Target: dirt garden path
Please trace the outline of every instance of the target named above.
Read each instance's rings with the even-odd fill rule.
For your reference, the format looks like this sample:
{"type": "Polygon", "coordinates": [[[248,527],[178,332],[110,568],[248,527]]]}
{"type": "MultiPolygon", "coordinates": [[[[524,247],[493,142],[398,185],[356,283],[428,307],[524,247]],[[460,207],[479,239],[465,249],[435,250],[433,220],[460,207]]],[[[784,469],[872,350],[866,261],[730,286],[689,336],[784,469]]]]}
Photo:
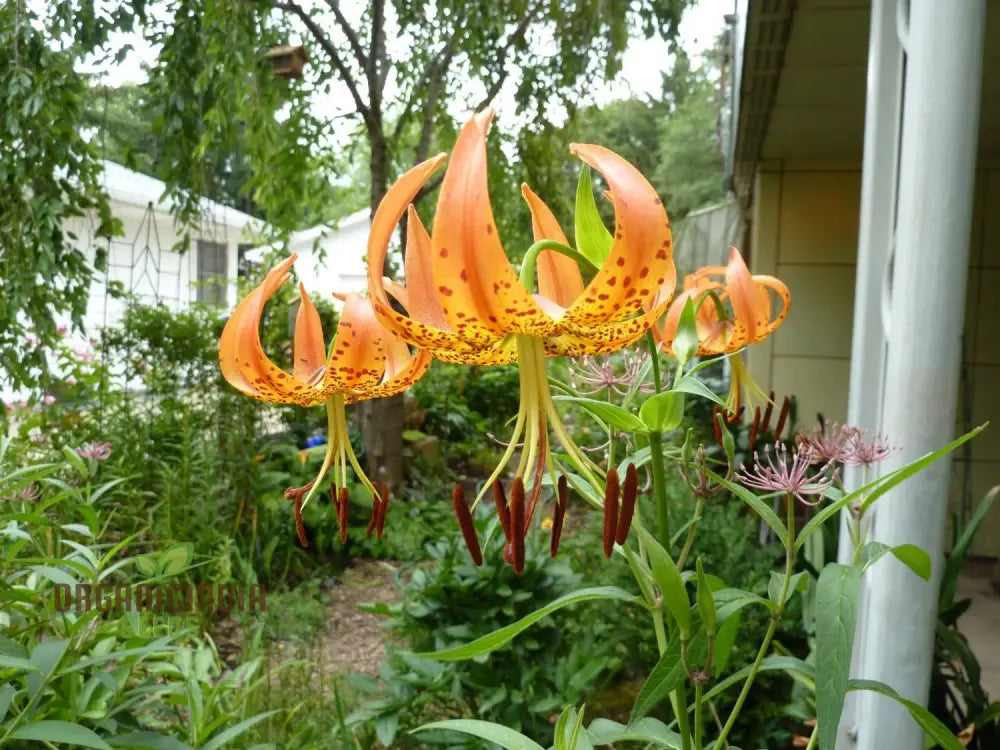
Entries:
{"type": "Polygon", "coordinates": [[[386,631],[381,626],[385,618],[360,611],[358,605],[364,603],[393,603],[400,598],[401,591],[393,579],[403,563],[391,561],[360,559],[354,561],[344,572],[330,592],[329,621],[321,643],[320,656],[326,674],[346,674],[351,672],[373,676],[377,675],[380,661],[384,658],[386,631]]]}

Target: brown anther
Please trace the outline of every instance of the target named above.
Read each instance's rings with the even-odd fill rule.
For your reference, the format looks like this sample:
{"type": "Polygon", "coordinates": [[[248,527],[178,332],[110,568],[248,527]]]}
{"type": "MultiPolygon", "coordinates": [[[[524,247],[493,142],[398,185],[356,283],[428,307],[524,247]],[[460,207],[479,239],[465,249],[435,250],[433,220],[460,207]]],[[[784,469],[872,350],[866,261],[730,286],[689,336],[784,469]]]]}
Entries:
{"type": "Polygon", "coordinates": [[[634,465],[630,463],[626,470],[625,480],[622,489],[622,499],[615,537],[615,542],[623,546],[627,540],[635,509],[638,491],[638,472],[634,465]]]}
{"type": "Polygon", "coordinates": [[[341,543],[346,544],[348,535],[348,516],[349,494],[347,487],[341,487],[339,491],[339,496],[337,504],[337,519],[341,543]]]}
{"type": "Polygon", "coordinates": [[[557,485],[557,494],[556,503],[554,508],[550,544],[550,557],[555,558],[557,553],[567,506],[568,502],[568,484],[565,476],[560,476],[557,485]]]}
{"type": "Polygon", "coordinates": [[[371,518],[366,529],[366,536],[369,537],[374,533],[378,525],[381,504],[380,497],[376,494],[372,500],[371,518]]]}
{"type": "Polygon", "coordinates": [[[308,546],[305,529],[302,517],[302,499],[301,494],[293,498],[294,506],[294,516],[297,535],[302,547],[307,548],[308,546]]]}
{"type": "Polygon", "coordinates": [[[749,432],[748,441],[748,447],[751,454],[754,450],[759,429],[762,433],[766,428],[761,426],[761,416],[760,407],[755,407],[754,418],[749,432]]]}
{"type": "Polygon", "coordinates": [[[780,440],[789,411],[790,405],[789,397],[785,396],[775,429],[774,436],[776,440],[780,440]]]}
{"type": "Polygon", "coordinates": [[[775,394],[773,390],[769,392],[769,397],[761,423],[761,431],[766,432],[769,428],[774,404],[775,394]]]}
{"type": "Polygon", "coordinates": [[[467,547],[475,565],[480,566],[483,561],[481,550],[471,513],[465,499],[463,487],[459,484],[453,489],[453,506],[467,547]]]}
{"type": "Polygon", "coordinates": [[[376,529],[376,540],[381,541],[383,534],[384,525],[390,498],[390,489],[385,483],[378,483],[376,487],[378,491],[381,500],[380,504],[376,529]]]}
{"type": "Polygon", "coordinates": [[[503,558],[506,563],[513,565],[514,560],[513,553],[512,544],[509,543],[503,546],[503,558]]]}
{"type": "Polygon", "coordinates": [[[525,554],[525,498],[523,480],[518,477],[513,480],[510,492],[510,503],[512,538],[511,542],[512,550],[512,562],[515,573],[519,575],[524,570],[525,554]]]}
{"type": "Polygon", "coordinates": [[[610,558],[613,548],[617,531],[619,500],[619,482],[616,469],[612,467],[608,469],[604,500],[603,550],[606,558],[610,558]]]}
{"type": "Polygon", "coordinates": [[[498,514],[505,537],[509,543],[512,539],[511,524],[510,513],[501,481],[499,479],[494,481],[493,488],[493,495],[498,514]]]}

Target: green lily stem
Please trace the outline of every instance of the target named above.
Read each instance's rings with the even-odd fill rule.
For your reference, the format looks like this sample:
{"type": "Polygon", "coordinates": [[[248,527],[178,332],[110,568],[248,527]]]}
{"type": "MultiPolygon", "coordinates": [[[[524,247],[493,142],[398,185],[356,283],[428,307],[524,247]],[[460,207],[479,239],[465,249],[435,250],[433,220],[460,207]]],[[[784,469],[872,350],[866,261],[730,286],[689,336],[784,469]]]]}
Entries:
{"type": "MultiPolygon", "coordinates": [[[[686,688],[682,685],[671,694],[671,701],[674,706],[675,714],[682,743],[682,750],[692,750],[691,733],[688,716],[688,708],[686,688]]],[[[695,745],[696,750],[700,750],[700,745],[695,745]]]]}
{"type": "Polygon", "coordinates": [[[669,554],[671,546],[671,540],[665,480],[665,467],[663,453],[662,435],[655,431],[648,434],[650,449],[650,461],[653,483],[653,489],[660,543],[669,554]]]}
{"type": "Polygon", "coordinates": [[[554,240],[543,239],[531,245],[526,252],[520,270],[519,279],[522,285],[529,293],[533,292],[535,285],[537,260],[540,253],[545,250],[550,250],[566,256],[577,262],[582,269],[592,273],[599,269],[586,257],[569,246],[554,240]]]}
{"type": "Polygon", "coordinates": [[[678,570],[683,570],[692,548],[698,525],[701,519],[703,511],[705,499],[700,496],[696,502],[693,520],[688,530],[684,545],[676,563],[678,570]]]}
{"type": "Polygon", "coordinates": [[[786,556],[785,573],[776,608],[774,612],[760,648],[747,676],[736,702],[714,746],[714,750],[724,750],[726,739],[737,719],[767,653],[784,610],[790,587],[796,557],[795,548],[795,531],[794,498],[790,495],[786,495],[786,510],[788,531],[786,543],[786,556]]]}
{"type": "Polygon", "coordinates": [[[694,699],[695,703],[694,710],[694,746],[699,750],[702,748],[703,723],[703,706],[702,695],[703,687],[701,682],[695,682],[694,693],[694,699]]]}

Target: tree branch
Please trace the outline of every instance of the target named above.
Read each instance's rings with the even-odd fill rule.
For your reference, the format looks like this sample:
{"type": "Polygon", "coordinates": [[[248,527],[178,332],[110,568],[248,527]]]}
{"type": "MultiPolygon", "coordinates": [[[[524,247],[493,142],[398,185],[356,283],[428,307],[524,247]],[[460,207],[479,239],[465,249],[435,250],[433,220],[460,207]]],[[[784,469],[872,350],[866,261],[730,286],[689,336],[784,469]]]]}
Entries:
{"type": "Polygon", "coordinates": [[[328,56],[343,81],[348,88],[358,111],[367,123],[371,123],[372,113],[371,108],[367,106],[362,98],[356,82],[341,57],[337,49],[316,23],[303,8],[295,2],[278,2],[273,5],[276,9],[291,13],[298,17],[328,56]]]}
{"type": "Polygon", "coordinates": [[[497,54],[497,63],[498,71],[497,78],[488,89],[486,94],[474,110],[478,111],[489,105],[499,93],[509,74],[509,70],[505,66],[507,55],[516,42],[523,39],[529,26],[543,6],[541,2],[528,11],[497,54]]]}
{"type": "Polygon", "coordinates": [[[384,18],[384,0],[374,0],[372,7],[372,26],[368,64],[366,71],[371,101],[375,111],[381,114],[381,99],[388,66],[386,58],[384,18]],[[380,68],[382,73],[380,77],[380,68]]]}
{"type": "Polygon", "coordinates": [[[340,5],[339,0],[326,0],[326,4],[333,12],[338,23],[346,36],[354,54],[356,60],[363,69],[367,67],[368,61],[358,36],[340,9],[340,5]]]}
{"type": "MultiPolygon", "coordinates": [[[[398,138],[408,122],[413,109],[419,97],[420,90],[427,82],[430,87],[434,85],[434,79],[439,78],[443,83],[455,51],[455,47],[460,33],[464,33],[463,25],[460,18],[454,25],[453,33],[442,48],[428,59],[421,76],[414,85],[411,95],[407,100],[403,111],[397,120],[393,133],[393,138],[398,138]]],[[[417,162],[423,160],[418,158],[417,162]]]]}

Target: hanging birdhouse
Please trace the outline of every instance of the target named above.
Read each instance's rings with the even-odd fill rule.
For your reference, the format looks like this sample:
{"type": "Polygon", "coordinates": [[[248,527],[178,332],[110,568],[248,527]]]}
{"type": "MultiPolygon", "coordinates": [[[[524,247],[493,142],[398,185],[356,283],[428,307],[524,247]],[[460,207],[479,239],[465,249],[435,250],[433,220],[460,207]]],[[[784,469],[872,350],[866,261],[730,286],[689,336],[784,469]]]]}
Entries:
{"type": "Polygon", "coordinates": [[[271,48],[264,55],[265,59],[269,60],[274,74],[282,77],[297,79],[301,77],[304,66],[308,59],[303,46],[282,45],[271,48]]]}

